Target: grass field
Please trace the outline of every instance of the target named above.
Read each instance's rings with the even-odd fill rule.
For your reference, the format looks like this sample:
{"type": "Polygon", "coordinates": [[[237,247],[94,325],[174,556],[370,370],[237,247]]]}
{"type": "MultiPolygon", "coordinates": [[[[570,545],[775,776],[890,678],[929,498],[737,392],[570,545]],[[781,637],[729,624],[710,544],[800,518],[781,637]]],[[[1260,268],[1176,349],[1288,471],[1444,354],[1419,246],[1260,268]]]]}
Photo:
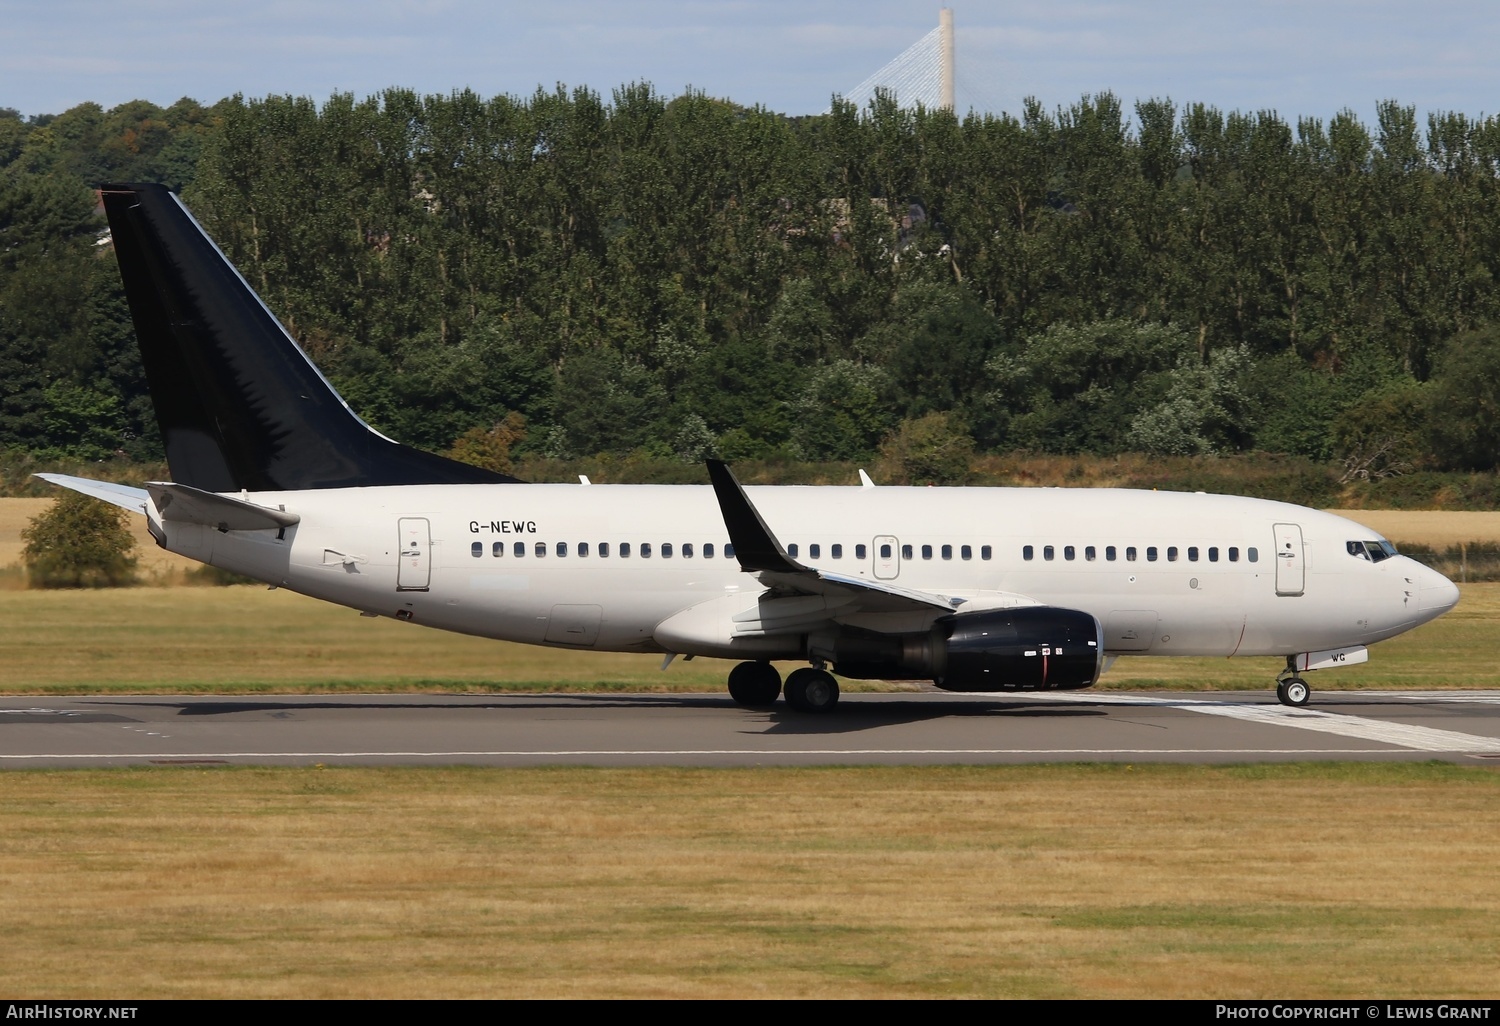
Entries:
{"type": "MultiPolygon", "coordinates": [[[[663,673],[660,657],[545,649],[455,635],[386,619],[363,618],[349,610],[279,590],[237,585],[225,588],[148,588],[90,591],[0,591],[0,620],[10,628],[0,634],[0,693],[23,694],[156,691],[217,692],[579,690],[720,691],[731,663],[719,660],[678,661],[663,673]]],[[[1494,642],[1500,637],[1500,583],[1463,585],[1460,606],[1437,621],[1373,648],[1369,664],[1314,675],[1314,688],[1500,687],[1494,642]]],[[[1268,689],[1281,663],[1276,659],[1121,658],[1104,677],[1100,688],[1268,689]]],[[[847,688],[892,686],[848,681],[847,688]]]]}
{"type": "MultiPolygon", "coordinates": [[[[0,775],[0,993],[28,998],[277,997],[915,997],[1494,998],[1500,994],[1500,776],[1487,766],[1353,764],[1249,767],[1121,766],[836,768],[776,770],[173,768],[109,771],[8,771],[0,775]]],[[[721,690],[728,663],[701,659],[660,672],[660,658],[544,650],[440,633],[257,587],[149,588],[88,592],[0,591],[0,692],[18,694],[106,691],[721,690]]],[[[1493,654],[1500,620],[1500,584],[1468,584],[1454,613],[1372,650],[1371,664],[1313,677],[1314,687],[1500,687],[1493,654]]],[[[1269,688],[1276,660],[1120,659],[1101,687],[1269,688]]],[[[1482,540],[1497,523],[1354,515],[1390,537],[1439,544],[1444,523],[1462,540],[1482,540]]],[[[25,523],[0,500],[0,566],[25,523]]]]}
{"type": "Polygon", "coordinates": [[[1500,993],[1500,777],[1489,771],[1430,764],[1248,767],[956,767],[772,770],[204,769],[6,773],[0,813],[0,991],[23,997],[905,997],[1492,998],[1500,993]]]}

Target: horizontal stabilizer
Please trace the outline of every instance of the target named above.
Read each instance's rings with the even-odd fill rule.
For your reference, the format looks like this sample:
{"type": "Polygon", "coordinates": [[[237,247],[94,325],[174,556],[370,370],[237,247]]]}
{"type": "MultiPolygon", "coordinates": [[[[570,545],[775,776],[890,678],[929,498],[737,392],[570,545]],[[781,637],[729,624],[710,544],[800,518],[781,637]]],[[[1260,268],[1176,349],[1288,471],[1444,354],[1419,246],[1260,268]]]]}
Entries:
{"type": "Polygon", "coordinates": [[[277,529],[292,526],[300,522],[300,517],[295,514],[180,484],[148,481],[146,489],[164,520],[204,525],[224,531],[277,529]]]}
{"type": "Polygon", "coordinates": [[[35,476],[52,484],[85,494],[136,513],[145,514],[148,494],[145,489],[59,474],[40,473],[35,476]]]}

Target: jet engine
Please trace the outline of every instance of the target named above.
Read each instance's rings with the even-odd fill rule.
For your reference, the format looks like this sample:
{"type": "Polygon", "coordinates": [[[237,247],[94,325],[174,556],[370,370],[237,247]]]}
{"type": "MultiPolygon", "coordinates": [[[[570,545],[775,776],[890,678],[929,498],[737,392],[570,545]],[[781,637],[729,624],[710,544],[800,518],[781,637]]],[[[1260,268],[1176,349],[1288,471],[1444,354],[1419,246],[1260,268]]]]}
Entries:
{"type": "Polygon", "coordinates": [[[1103,669],[1103,640],[1100,622],[1090,612],[1042,606],[1033,606],[944,616],[927,633],[910,635],[850,634],[810,644],[811,653],[829,658],[838,674],[857,679],[900,679],[904,677],[928,677],[940,688],[953,691],[995,691],[1011,689],[1080,689],[1096,683],[1103,669]]]}

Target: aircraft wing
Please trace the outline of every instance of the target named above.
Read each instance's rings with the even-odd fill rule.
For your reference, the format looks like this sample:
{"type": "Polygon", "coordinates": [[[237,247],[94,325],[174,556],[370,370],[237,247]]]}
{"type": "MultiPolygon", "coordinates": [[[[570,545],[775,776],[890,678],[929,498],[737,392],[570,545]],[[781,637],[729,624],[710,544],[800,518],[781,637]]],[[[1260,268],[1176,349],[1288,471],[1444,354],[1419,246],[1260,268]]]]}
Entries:
{"type": "Polygon", "coordinates": [[[854,612],[952,612],[965,603],[965,599],[902,587],[883,581],[873,581],[811,568],[791,558],[770,530],[725,462],[709,459],[708,470],[736,556],[745,571],[756,573],[761,581],[779,595],[823,596],[829,607],[839,607],[841,615],[854,612]]]}

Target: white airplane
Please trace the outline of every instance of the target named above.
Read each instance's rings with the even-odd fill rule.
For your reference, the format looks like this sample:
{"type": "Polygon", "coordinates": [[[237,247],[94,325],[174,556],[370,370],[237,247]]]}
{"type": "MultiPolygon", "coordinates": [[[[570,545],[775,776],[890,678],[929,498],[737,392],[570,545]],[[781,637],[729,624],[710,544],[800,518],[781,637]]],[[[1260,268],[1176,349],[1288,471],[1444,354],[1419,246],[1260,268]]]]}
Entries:
{"type": "Polygon", "coordinates": [[[1455,606],[1459,590],[1444,576],[1396,552],[1378,533],[1345,518],[1286,503],[1232,496],[1106,489],[917,488],[857,487],[741,487],[726,464],[709,461],[711,487],[528,484],[400,445],[374,431],[353,413],[175,196],[158,185],[105,186],[103,197],[173,479],[140,489],[48,473],[45,479],[143,514],[160,546],[214,566],[361,611],[466,634],[579,650],[630,651],[743,659],[728,675],[730,696],[746,707],[770,707],[782,693],[798,712],[828,712],[839,700],[836,678],[925,679],[954,692],[1087,688],[1122,654],[1284,657],[1276,688],[1281,703],[1300,707],[1310,700],[1305,671],[1365,662],[1368,646],[1431,620],[1455,606]],[[771,660],[804,661],[783,683],[771,660]]]}

